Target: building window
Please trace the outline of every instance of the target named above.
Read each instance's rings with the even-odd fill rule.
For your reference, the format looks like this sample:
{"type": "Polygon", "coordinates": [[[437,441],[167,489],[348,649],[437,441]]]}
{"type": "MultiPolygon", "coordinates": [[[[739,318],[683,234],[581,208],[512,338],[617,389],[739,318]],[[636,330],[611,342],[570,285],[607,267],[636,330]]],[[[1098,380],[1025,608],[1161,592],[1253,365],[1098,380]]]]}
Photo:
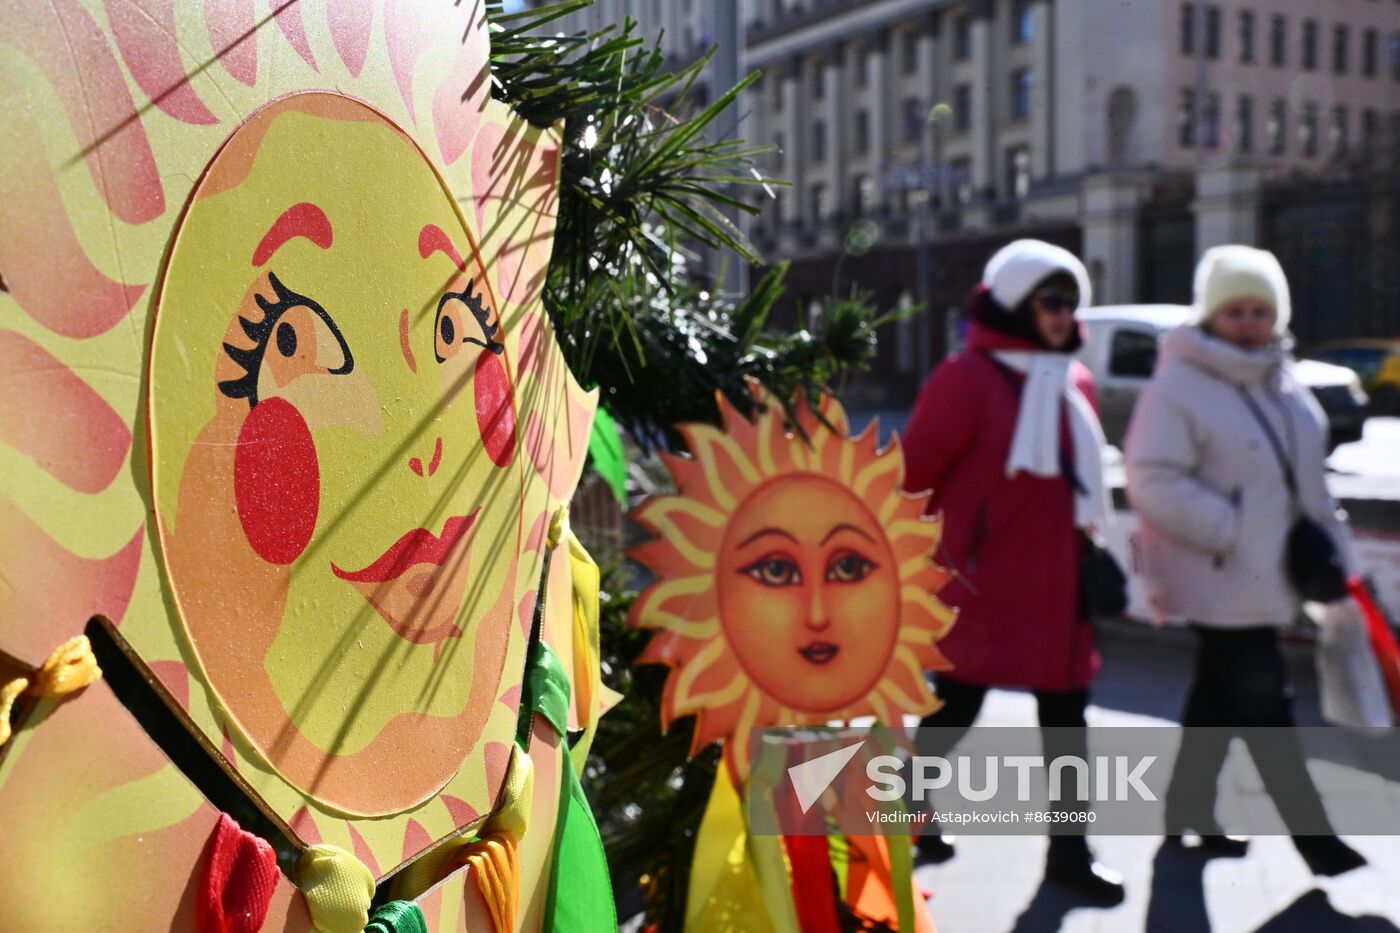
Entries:
{"type": "Polygon", "coordinates": [[[1301,66],[1304,71],[1312,71],[1317,69],[1317,52],[1318,28],[1315,20],[1304,20],[1302,33],[1301,66]]]}
{"type": "Polygon", "coordinates": [[[786,144],[785,135],[781,130],[774,133],[774,150],[773,160],[776,169],[781,169],[785,160],[785,154],[786,144]]]}
{"type": "Polygon", "coordinates": [[[911,30],[902,34],[901,43],[901,56],[903,74],[914,74],[918,68],[918,41],[919,37],[917,32],[911,30]]]}
{"type": "Polygon", "coordinates": [[[785,80],[774,80],[772,83],[772,112],[777,114],[782,112],[784,108],[784,88],[785,80]]]}
{"type": "Polygon", "coordinates": [[[1018,200],[1024,199],[1029,192],[1031,176],[1031,164],[1030,151],[1026,146],[1009,148],[1006,152],[1005,160],[1006,172],[1006,182],[1005,191],[1007,195],[1018,200]]]}
{"type": "Polygon", "coordinates": [[[1362,72],[1365,77],[1375,77],[1377,69],[1379,37],[1376,29],[1368,29],[1363,33],[1362,46],[1362,72]]]}
{"type": "Polygon", "coordinates": [[[961,61],[969,59],[972,53],[972,26],[971,17],[964,13],[954,17],[954,56],[956,60],[961,61]]]}
{"type": "Polygon", "coordinates": [[[1276,99],[1270,107],[1266,129],[1270,154],[1277,155],[1284,153],[1286,146],[1286,102],[1282,99],[1276,99]]]}
{"type": "Polygon", "coordinates": [[[907,97],[902,100],[902,117],[903,139],[907,142],[916,142],[919,137],[922,123],[920,111],[920,103],[918,99],[913,97],[907,97]]]}
{"type": "Polygon", "coordinates": [[[954,128],[959,131],[965,131],[970,129],[972,125],[972,105],[971,86],[967,84],[960,84],[954,88],[954,128]]]}
{"type": "Polygon", "coordinates": [[[1205,8],[1204,23],[1204,55],[1207,59],[1218,60],[1220,53],[1220,9],[1216,6],[1209,6],[1205,8]]]}
{"type": "Polygon", "coordinates": [[[1253,146],[1253,99],[1247,95],[1242,95],[1237,99],[1236,120],[1236,135],[1237,151],[1243,154],[1251,153],[1253,146]]]}
{"type": "Polygon", "coordinates": [[[867,86],[869,54],[866,48],[862,47],[853,54],[853,85],[858,88],[863,88],[867,86]]]}
{"type": "Polygon", "coordinates": [[[1375,108],[1368,107],[1363,110],[1362,117],[1362,137],[1364,144],[1369,145],[1376,143],[1379,131],[1379,114],[1375,108]]]}
{"type": "Polygon", "coordinates": [[[859,175],[854,185],[856,216],[866,216],[878,208],[878,194],[875,181],[870,175],[859,175]]]}
{"type": "Polygon", "coordinates": [[[1276,67],[1283,67],[1286,63],[1287,32],[1285,18],[1281,15],[1273,15],[1270,21],[1270,64],[1276,67]]]}
{"type": "Polygon", "coordinates": [[[1309,157],[1316,156],[1318,151],[1318,116],[1317,105],[1313,102],[1306,102],[1302,105],[1299,123],[1299,143],[1303,155],[1309,157]]]}
{"type": "Polygon", "coordinates": [[[1180,14],[1180,33],[1179,42],[1181,54],[1188,56],[1194,55],[1195,49],[1195,0],[1188,0],[1182,4],[1180,14]]]}
{"type": "Polygon", "coordinates": [[[815,60],[810,68],[812,85],[811,98],[815,101],[820,101],[824,99],[825,95],[825,76],[826,66],[824,62],[820,60],[815,60]]]}
{"type": "Polygon", "coordinates": [[[1387,49],[1389,69],[1392,79],[1396,80],[1400,80],[1400,33],[1394,33],[1388,38],[1387,49]]]}
{"type": "Polygon", "coordinates": [[[1196,95],[1194,89],[1186,88],[1181,91],[1178,109],[1178,137],[1180,146],[1189,149],[1194,148],[1195,144],[1196,95]]]}
{"type": "Polygon", "coordinates": [[[1034,25],[1033,8],[1031,0],[1016,0],[1013,6],[1011,25],[1011,39],[1014,44],[1028,44],[1033,40],[1034,25]]]}
{"type": "Polygon", "coordinates": [[[953,200],[958,204],[963,205],[969,204],[972,199],[971,166],[970,160],[963,158],[951,160],[948,178],[951,188],[953,200]]]}
{"type": "Polygon", "coordinates": [[[1021,68],[1015,70],[1012,75],[1011,86],[1011,119],[1021,120],[1028,119],[1031,113],[1033,80],[1031,68],[1021,68]]]}
{"type": "Polygon", "coordinates": [[[1253,11],[1241,11],[1239,15],[1239,30],[1240,62],[1244,64],[1252,64],[1254,60],[1254,39],[1255,17],[1253,11]]]}
{"type": "Polygon", "coordinates": [[[826,123],[822,120],[814,120],[812,124],[813,142],[813,160],[818,162],[825,161],[827,153],[827,140],[826,123]]]}
{"type": "Polygon", "coordinates": [[[857,153],[863,154],[869,152],[870,142],[870,115],[868,110],[862,109],[856,112],[855,119],[854,148],[857,153]]]}
{"type": "Polygon", "coordinates": [[[1220,140],[1220,95],[1216,92],[1210,92],[1205,97],[1201,123],[1201,142],[1204,148],[1213,149],[1218,148],[1220,140]]]}
{"type": "Polygon", "coordinates": [[[1335,74],[1345,74],[1348,69],[1348,55],[1349,35],[1348,28],[1344,25],[1336,25],[1333,32],[1332,69],[1335,74]]]}
{"type": "Polygon", "coordinates": [[[813,222],[820,222],[828,217],[828,209],[826,187],[823,183],[813,183],[809,190],[811,218],[813,222]]]}
{"type": "Polygon", "coordinates": [[[1343,155],[1347,151],[1349,143],[1349,128],[1348,111],[1344,105],[1337,105],[1332,110],[1329,123],[1329,152],[1335,157],[1343,155]]]}

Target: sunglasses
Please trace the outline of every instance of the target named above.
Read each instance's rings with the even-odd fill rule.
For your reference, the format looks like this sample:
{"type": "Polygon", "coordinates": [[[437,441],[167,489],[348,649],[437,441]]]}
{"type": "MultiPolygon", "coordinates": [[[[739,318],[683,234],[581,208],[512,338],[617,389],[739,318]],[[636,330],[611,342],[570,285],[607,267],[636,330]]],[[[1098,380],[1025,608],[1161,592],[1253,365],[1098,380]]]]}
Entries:
{"type": "Polygon", "coordinates": [[[1079,296],[1073,292],[1067,293],[1055,288],[1046,288],[1035,292],[1032,297],[1044,310],[1051,313],[1072,312],[1076,310],[1079,304],[1079,296]]]}

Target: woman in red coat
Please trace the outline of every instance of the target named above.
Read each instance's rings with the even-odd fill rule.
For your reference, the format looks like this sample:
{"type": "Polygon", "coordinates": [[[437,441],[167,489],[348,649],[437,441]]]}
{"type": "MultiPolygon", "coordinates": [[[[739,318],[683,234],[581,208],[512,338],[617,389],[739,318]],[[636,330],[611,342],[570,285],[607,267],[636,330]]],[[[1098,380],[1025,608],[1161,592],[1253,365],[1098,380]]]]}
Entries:
{"type": "MultiPolygon", "coordinates": [[[[943,544],[938,560],[954,574],[939,597],[959,610],[959,620],[938,646],[954,667],[936,679],[943,707],[921,725],[963,731],[973,723],[990,686],[1029,688],[1037,698],[1041,727],[1084,727],[1089,685],[1099,665],[1092,628],[1081,616],[1078,586],[1081,530],[1104,523],[1107,511],[1100,456],[1102,440],[1089,372],[1072,358],[1083,342],[1073,312],[1090,297],[1084,265],[1068,251],[1040,241],[1018,240],[991,258],[970,302],[971,327],[966,350],[941,362],[922,388],[906,430],[907,490],[934,492],[929,511],[944,513],[943,544]]],[[[1052,835],[1045,876],[1105,905],[1122,901],[1121,879],[1094,859],[1083,836],[1052,835]]],[[[1087,754],[1082,731],[1046,734],[1045,758],[1087,754]]],[[[952,857],[951,845],[936,834],[920,838],[920,850],[934,861],[952,857]]],[[[923,754],[944,754],[962,731],[944,731],[931,738],[942,748],[920,750],[923,754]]]]}

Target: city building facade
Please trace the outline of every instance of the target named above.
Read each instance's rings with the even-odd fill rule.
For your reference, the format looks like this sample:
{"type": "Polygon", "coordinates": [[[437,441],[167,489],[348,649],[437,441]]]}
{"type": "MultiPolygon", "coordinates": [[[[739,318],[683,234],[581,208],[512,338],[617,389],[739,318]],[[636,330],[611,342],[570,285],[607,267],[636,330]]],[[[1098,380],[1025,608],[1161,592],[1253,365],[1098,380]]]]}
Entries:
{"type": "MultiPolygon", "coordinates": [[[[987,254],[1014,236],[1038,235],[1060,242],[1084,256],[1099,303],[1187,300],[1194,257],[1216,243],[1292,241],[1304,259],[1340,235],[1365,254],[1367,265],[1351,275],[1392,277],[1400,259],[1392,152],[1400,133],[1400,0],[849,0],[740,0],[734,14],[698,0],[599,0],[563,28],[599,28],[631,16],[677,63],[692,60],[717,44],[738,47],[738,73],[762,72],[743,99],[739,135],[774,148],[763,171],[791,183],[763,201],[749,233],[769,260],[788,259],[796,313],[832,291],[859,284],[886,306],[919,302],[929,307],[887,343],[882,390],[894,404],[956,340],[957,310],[987,254]],[[1377,164],[1389,165],[1380,207],[1359,178],[1377,164]],[[1312,217],[1297,208],[1310,201],[1345,204],[1312,217]]],[[[1365,323],[1356,298],[1326,321],[1299,321],[1316,338],[1339,330],[1400,329],[1395,317],[1365,323]]],[[[1333,270],[1316,284],[1323,301],[1337,301],[1333,270]]]]}

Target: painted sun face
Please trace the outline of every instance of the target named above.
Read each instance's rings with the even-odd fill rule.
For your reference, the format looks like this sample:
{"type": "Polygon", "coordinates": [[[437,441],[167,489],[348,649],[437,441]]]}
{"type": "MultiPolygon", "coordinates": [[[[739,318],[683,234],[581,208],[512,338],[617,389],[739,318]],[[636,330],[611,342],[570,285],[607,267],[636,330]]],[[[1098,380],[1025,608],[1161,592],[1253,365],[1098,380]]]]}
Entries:
{"type": "Polygon", "coordinates": [[[225,710],[244,737],[285,778],[330,808],[365,815],[401,812],[443,787],[476,745],[500,682],[509,637],[521,540],[514,391],[496,303],[469,227],[430,164],[403,133],[368,107],[343,97],[312,92],[274,103],[245,123],[213,160],[180,225],[160,295],[152,356],[150,406],[153,484],[168,572],[191,644],[225,710]],[[404,760],[393,782],[380,770],[404,760]]]}
{"type": "Polygon", "coordinates": [[[931,559],[939,538],[939,522],[922,517],[923,500],[902,493],[903,461],[897,443],[878,451],[873,430],[853,440],[840,405],[824,397],[815,412],[803,405],[797,410],[803,433],[786,431],[778,401],[753,387],[760,414],[750,422],[720,398],[723,430],[703,425],[681,425],[691,456],[663,456],[679,493],[651,499],[632,515],[657,537],[628,553],[657,576],[633,606],[631,625],[657,630],[640,660],[674,667],[663,696],[663,726],[682,716],[697,714],[693,751],[716,739],[726,739],[726,757],[736,777],[747,773],[748,730],[760,727],[816,724],[871,714],[888,723],[904,712],[926,713],[937,706],[922,672],[949,666],[934,645],[953,623],[954,614],[933,595],[946,578],[931,559]]]}
{"type": "Polygon", "coordinates": [[[896,643],[899,615],[898,572],[885,535],[862,502],[841,484],[812,473],[777,478],[757,488],[734,513],[718,557],[719,616],[729,645],[754,682],[778,701],[805,711],[843,709],[870,692],[886,668],[896,643]]]}

